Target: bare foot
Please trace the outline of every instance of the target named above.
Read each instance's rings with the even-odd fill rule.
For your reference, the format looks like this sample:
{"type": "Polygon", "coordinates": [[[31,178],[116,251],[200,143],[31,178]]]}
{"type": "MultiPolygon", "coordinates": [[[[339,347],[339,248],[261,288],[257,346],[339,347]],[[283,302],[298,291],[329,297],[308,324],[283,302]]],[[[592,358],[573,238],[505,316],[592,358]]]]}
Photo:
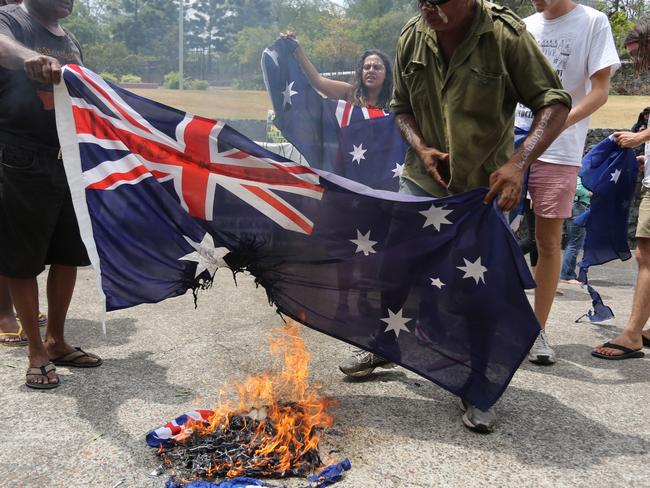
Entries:
{"type": "Polygon", "coordinates": [[[59,384],[60,380],[56,372],[54,367],[49,367],[50,363],[49,358],[38,356],[29,356],[29,368],[35,368],[39,369],[42,367],[48,368],[45,370],[46,374],[42,374],[43,370],[36,372],[36,370],[31,370],[26,377],[26,384],[37,385],[59,384]]]}
{"type": "MultiPolygon", "coordinates": [[[[73,353],[80,351],[66,342],[60,343],[56,343],[50,339],[48,339],[44,342],[45,348],[48,353],[50,360],[59,359],[73,353]]],[[[90,364],[101,363],[101,359],[97,356],[93,354],[84,352],[81,354],[75,354],[70,360],[76,364],[90,364]]]]}
{"type": "Polygon", "coordinates": [[[566,280],[560,279],[561,284],[562,283],[574,285],[581,286],[583,283],[575,279],[566,280]]]}
{"type": "Polygon", "coordinates": [[[0,335],[0,343],[6,344],[10,344],[18,342],[24,342],[26,339],[25,333],[18,335],[18,333],[21,329],[18,323],[15,315],[12,312],[11,314],[0,316],[0,334],[9,334],[7,335],[0,335]]]}
{"type": "MultiPolygon", "coordinates": [[[[642,348],[642,340],[641,335],[636,336],[636,337],[624,330],[615,338],[609,341],[611,343],[626,347],[633,350],[638,350],[642,348]]],[[[594,348],[594,351],[607,356],[615,356],[622,355],[625,353],[619,350],[606,347],[603,344],[594,348]]]]}

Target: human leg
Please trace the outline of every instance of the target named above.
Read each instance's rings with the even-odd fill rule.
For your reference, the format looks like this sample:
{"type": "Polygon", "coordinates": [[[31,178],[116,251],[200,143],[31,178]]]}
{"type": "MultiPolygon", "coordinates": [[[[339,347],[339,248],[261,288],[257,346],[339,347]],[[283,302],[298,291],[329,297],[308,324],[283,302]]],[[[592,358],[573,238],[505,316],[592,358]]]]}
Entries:
{"type": "Polygon", "coordinates": [[[577,280],[577,276],[575,271],[577,258],[584,244],[586,233],[585,227],[576,224],[575,219],[584,213],[588,208],[584,203],[576,202],[573,207],[572,217],[566,220],[567,238],[567,244],[565,249],[561,268],[560,279],[566,281],[577,280]]]}
{"type": "Polygon", "coordinates": [[[534,298],[535,313],[542,329],[529,354],[528,360],[536,364],[548,365],[555,363],[555,353],[549,344],[545,331],[545,327],[556,295],[558,282],[560,275],[562,227],[565,219],[571,216],[579,167],[547,163],[538,161],[532,166],[529,179],[529,189],[534,207],[536,226],[536,240],[539,257],[535,273],[536,286],[534,298]]]}
{"type": "MultiPolygon", "coordinates": [[[[638,237],[636,255],[638,266],[638,272],[632,308],[631,315],[623,331],[615,338],[608,342],[634,350],[638,350],[642,348],[643,344],[643,336],[650,340],[650,329],[644,331],[643,329],[650,318],[650,238],[638,237]]],[[[616,357],[624,354],[623,351],[609,347],[605,345],[600,345],[593,350],[595,352],[605,356],[616,357]]]]}
{"type": "Polygon", "coordinates": [[[0,276],[0,345],[9,346],[22,346],[26,345],[26,337],[22,331],[17,321],[14,311],[13,303],[10,295],[8,282],[6,278],[0,276]]]}
{"type": "MultiPolygon", "coordinates": [[[[40,368],[48,366],[50,362],[49,355],[41,338],[38,322],[38,287],[36,277],[32,278],[9,278],[8,283],[14,305],[18,314],[21,318],[21,322],[24,332],[28,339],[28,358],[29,368],[40,368]]],[[[34,385],[59,385],[59,379],[54,369],[44,374],[37,374],[27,377],[27,386],[34,385]]]]}

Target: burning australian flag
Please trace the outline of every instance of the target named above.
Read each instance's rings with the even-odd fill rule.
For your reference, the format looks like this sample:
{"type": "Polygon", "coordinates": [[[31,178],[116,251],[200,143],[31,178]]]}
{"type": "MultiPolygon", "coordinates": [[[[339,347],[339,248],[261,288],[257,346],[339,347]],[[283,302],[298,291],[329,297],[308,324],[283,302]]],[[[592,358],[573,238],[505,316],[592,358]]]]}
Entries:
{"type": "Polygon", "coordinates": [[[500,397],[540,329],[523,290],[534,285],[528,269],[506,222],[496,207],[483,204],[484,189],[441,199],[418,197],[373,189],[336,175],[298,165],[263,149],[225,124],[172,109],[111,85],[85,68],[69,64],[63,71],[63,83],[55,89],[57,123],[67,173],[84,242],[99,277],[107,310],[118,310],[144,303],[155,303],[209,283],[218,267],[251,272],[280,312],[312,328],[381,355],[425,377],[479,407],[487,409],[500,397]]]}

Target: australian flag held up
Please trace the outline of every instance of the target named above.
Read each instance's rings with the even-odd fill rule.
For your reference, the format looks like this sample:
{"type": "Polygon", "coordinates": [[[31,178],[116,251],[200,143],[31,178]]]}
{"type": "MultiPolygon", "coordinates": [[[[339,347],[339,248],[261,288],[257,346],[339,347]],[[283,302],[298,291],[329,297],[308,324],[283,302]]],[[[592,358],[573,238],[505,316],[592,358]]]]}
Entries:
{"type": "Polygon", "coordinates": [[[534,286],[530,273],[500,210],[483,204],[484,189],[437,200],[374,190],[345,178],[295,164],[263,149],[225,124],[172,109],[112,85],[85,68],[69,64],[63,71],[63,83],[55,88],[57,124],[68,178],[84,242],[99,276],[107,310],[123,309],[143,303],[155,303],[209,283],[219,266],[251,273],[280,312],[316,330],[381,355],[425,377],[483,409],[492,406],[501,395],[540,330],[523,289],[534,286]]]}
{"type": "Polygon", "coordinates": [[[330,172],[364,184],[372,188],[397,191],[403,168],[407,146],[396,125],[394,115],[381,109],[370,109],[358,107],[344,100],[323,99],[310,84],[293,54],[297,41],[290,39],[278,39],[262,53],[262,67],[265,83],[275,111],[275,124],[287,140],[292,143],[306,159],[312,167],[330,172]]]}

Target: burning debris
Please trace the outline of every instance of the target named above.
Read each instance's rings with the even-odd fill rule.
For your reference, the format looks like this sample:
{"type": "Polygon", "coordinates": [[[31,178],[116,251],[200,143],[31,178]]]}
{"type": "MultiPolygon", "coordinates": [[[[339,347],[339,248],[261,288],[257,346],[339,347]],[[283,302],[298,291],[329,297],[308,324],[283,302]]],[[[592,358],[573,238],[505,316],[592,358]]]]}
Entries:
{"type": "Polygon", "coordinates": [[[218,407],[213,411],[198,411],[187,415],[150,434],[147,440],[150,445],[160,439],[158,446],[161,459],[177,480],[189,481],[246,476],[273,478],[295,476],[306,477],[322,465],[318,447],[322,431],[332,425],[333,420],[326,410],[333,402],[320,394],[319,386],[311,386],[307,380],[310,356],[300,335],[300,324],[292,323],[278,330],[278,338],[271,341],[270,350],[272,355],[280,360],[278,369],[259,376],[250,376],[241,383],[230,385],[231,394],[221,393],[218,407]],[[171,439],[163,441],[159,433],[166,430],[172,432],[171,439]],[[222,399],[235,396],[235,402],[222,399]]]}

